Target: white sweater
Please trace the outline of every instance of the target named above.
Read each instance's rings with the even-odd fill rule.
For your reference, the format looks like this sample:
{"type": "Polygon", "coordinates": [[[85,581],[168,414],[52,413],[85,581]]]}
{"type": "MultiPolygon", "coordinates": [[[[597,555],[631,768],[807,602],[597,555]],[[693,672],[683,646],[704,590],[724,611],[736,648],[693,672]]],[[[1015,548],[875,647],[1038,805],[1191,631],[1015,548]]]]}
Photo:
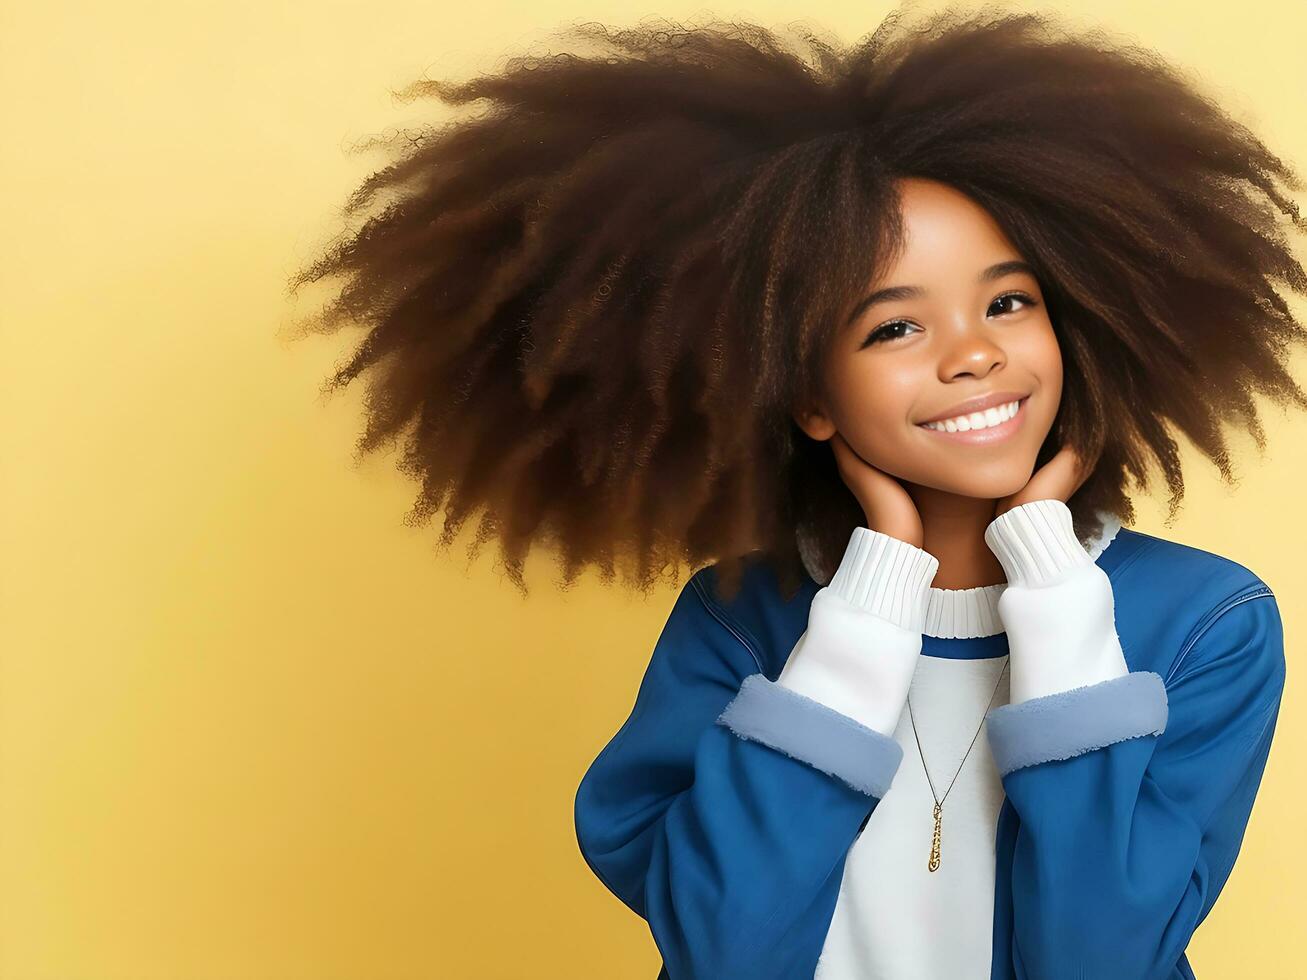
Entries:
{"type": "MultiPolygon", "coordinates": [[[[989,525],[984,536],[1005,570],[1007,582],[973,589],[947,590],[930,587],[939,560],[918,547],[864,527],[855,528],[836,575],[813,596],[808,625],[776,681],[897,740],[904,750],[902,765],[848,854],[837,904],[815,975],[818,980],[987,980],[991,973],[996,821],[1005,795],[982,725],[988,709],[1121,676],[1128,672],[1109,608],[1103,615],[1103,571],[1094,562],[1122,525],[1106,513],[1101,534],[1086,548],[1076,539],[1067,505],[1050,498],[1012,508],[989,525]],[[1081,619],[1078,649],[1062,651],[1046,644],[1034,655],[1013,657],[1010,671],[1007,629],[1035,647],[1045,620],[1081,619]],[[940,867],[929,872],[936,795],[942,799],[940,867]],[[929,767],[929,784],[917,738],[929,767]]],[[[804,557],[810,573],[820,583],[809,554],[804,557]]]]}

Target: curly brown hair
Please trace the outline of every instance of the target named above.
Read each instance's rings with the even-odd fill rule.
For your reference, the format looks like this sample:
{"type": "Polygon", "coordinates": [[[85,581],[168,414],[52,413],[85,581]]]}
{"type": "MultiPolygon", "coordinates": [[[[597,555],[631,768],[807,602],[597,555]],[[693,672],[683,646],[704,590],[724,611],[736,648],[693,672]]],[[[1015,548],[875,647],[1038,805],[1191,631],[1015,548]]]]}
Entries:
{"type": "Polygon", "coordinates": [[[1286,242],[1279,216],[1307,226],[1282,186],[1300,191],[1300,179],[1255,136],[1156,54],[1096,32],[1070,32],[1043,14],[947,10],[913,24],[901,9],[852,48],[791,25],[789,37],[745,23],[574,26],[563,35],[598,45],[597,53],[512,58],[500,71],[459,83],[418,80],[400,95],[488,105],[482,115],[390,139],[397,157],[352,193],[344,214],[355,217],[387,193],[394,199],[291,279],[291,291],[329,276],[344,279],[338,296],[309,323],[318,333],[359,321],[371,328],[327,392],[374,367],[359,455],[410,428],[399,468],[423,483],[409,525],[445,508],[443,548],[475,510],[484,511],[469,556],[496,535],[509,576],[525,595],[522,566],[533,541],[553,541],[568,586],[588,563],[646,592],[661,575],[715,561],[722,590],[734,594],[745,562],[760,556],[791,598],[804,579],[796,532],[809,534],[832,569],[862,515],[826,444],[808,439],[791,416],[797,401],[814,394],[822,351],[903,234],[895,181],[908,175],[946,182],[987,208],[1038,273],[1066,364],[1062,404],[1040,462],[1067,441],[1097,463],[1092,475],[1068,503],[1083,541],[1098,530],[1097,511],[1134,519],[1126,482],[1148,489],[1150,460],[1159,463],[1176,514],[1184,488],[1174,426],[1234,482],[1223,424],[1242,425],[1266,451],[1254,393],[1307,408],[1307,397],[1287,371],[1290,342],[1307,339],[1273,282],[1307,293],[1307,276],[1286,242]]]}

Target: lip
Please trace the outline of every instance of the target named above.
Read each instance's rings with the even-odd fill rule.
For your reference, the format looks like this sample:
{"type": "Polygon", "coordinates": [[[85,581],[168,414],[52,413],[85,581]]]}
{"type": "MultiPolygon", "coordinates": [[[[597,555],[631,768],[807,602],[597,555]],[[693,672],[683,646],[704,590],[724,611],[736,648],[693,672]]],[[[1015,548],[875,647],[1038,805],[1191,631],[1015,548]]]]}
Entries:
{"type": "Polygon", "coordinates": [[[967,399],[932,417],[923,420],[919,420],[918,424],[941,421],[961,415],[969,414],[1023,399],[1029,396],[1030,392],[1004,391],[997,391],[985,395],[977,396],[967,399]]]}
{"type": "MultiPolygon", "coordinates": [[[[1010,437],[1021,428],[1027,415],[1026,406],[1029,396],[1004,395],[996,404],[1018,401],[1017,411],[1012,417],[999,425],[976,430],[950,432],[943,430],[930,428],[924,423],[917,423],[918,427],[932,435],[958,442],[975,445],[987,445],[1002,441],[1010,437]]],[[[956,412],[953,414],[963,414],[966,412],[956,412]]],[[[944,418],[954,417],[947,414],[944,418]]]]}

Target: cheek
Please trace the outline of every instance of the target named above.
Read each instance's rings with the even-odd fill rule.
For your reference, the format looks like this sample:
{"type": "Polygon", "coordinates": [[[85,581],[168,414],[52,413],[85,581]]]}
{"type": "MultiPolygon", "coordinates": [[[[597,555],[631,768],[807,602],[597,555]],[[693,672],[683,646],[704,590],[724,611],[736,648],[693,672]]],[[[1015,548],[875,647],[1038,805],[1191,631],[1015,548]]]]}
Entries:
{"type": "Polygon", "coordinates": [[[853,359],[834,375],[834,398],[842,417],[838,420],[850,433],[858,433],[869,439],[885,439],[902,433],[909,420],[920,384],[911,366],[902,360],[868,358],[853,359]]]}
{"type": "Polygon", "coordinates": [[[1025,449],[1033,458],[1044,444],[1052,428],[1061,404],[1064,378],[1063,360],[1056,335],[1050,323],[1046,319],[1023,335],[1021,344],[1011,351],[1014,366],[1018,366],[1033,388],[1033,405],[1021,442],[1025,449]]]}
{"type": "Polygon", "coordinates": [[[1061,356],[1060,347],[1056,332],[1051,322],[1046,315],[1042,315],[1032,326],[1031,330],[1027,332],[1028,342],[1031,348],[1031,356],[1045,370],[1054,370],[1060,373],[1061,367],[1061,356]]]}
{"type": "Polygon", "coordinates": [[[1059,345],[1055,334],[1051,325],[1047,325],[1045,330],[1037,337],[1030,358],[1032,370],[1052,405],[1055,414],[1063,383],[1063,363],[1059,345]]]}
{"type": "Polygon", "coordinates": [[[856,359],[831,375],[833,402],[838,415],[835,421],[842,434],[862,457],[874,465],[895,475],[903,476],[920,449],[911,420],[923,385],[919,371],[904,358],[879,360],[869,357],[860,361],[856,359]]]}
{"type": "Polygon", "coordinates": [[[1021,379],[1023,384],[1031,386],[1038,397],[1041,409],[1049,413],[1049,417],[1056,413],[1063,382],[1063,361],[1057,335],[1046,316],[1028,321],[1007,337],[1006,351],[1009,369],[1012,375],[1021,379]]]}

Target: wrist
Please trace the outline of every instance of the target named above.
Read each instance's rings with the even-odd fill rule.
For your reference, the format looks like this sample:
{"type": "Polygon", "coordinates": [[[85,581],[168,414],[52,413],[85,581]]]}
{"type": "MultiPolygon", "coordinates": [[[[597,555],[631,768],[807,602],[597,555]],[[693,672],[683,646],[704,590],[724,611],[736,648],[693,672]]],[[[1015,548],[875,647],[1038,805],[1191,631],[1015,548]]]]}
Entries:
{"type": "Polygon", "coordinates": [[[998,599],[998,610],[1008,635],[1011,668],[1010,699],[1014,704],[1124,676],[1129,671],[1115,626],[1114,597],[1110,579],[1075,536],[1070,508],[1058,499],[1030,501],[1004,513],[989,524],[984,537],[1008,574],[1008,587],[998,599]]]}
{"type": "Polygon", "coordinates": [[[1071,512],[1066,503],[1056,499],[1042,499],[1024,503],[1005,512],[990,523],[984,533],[985,541],[1004,569],[1009,586],[1041,587],[1060,581],[1078,569],[1093,564],[1093,560],[1076,536],[1071,512]]]}
{"type": "Polygon", "coordinates": [[[857,527],[852,533],[841,562],[828,586],[831,591],[855,606],[875,614],[904,629],[919,633],[923,629],[930,584],[938,568],[938,559],[914,544],[868,527],[857,527]]]}

